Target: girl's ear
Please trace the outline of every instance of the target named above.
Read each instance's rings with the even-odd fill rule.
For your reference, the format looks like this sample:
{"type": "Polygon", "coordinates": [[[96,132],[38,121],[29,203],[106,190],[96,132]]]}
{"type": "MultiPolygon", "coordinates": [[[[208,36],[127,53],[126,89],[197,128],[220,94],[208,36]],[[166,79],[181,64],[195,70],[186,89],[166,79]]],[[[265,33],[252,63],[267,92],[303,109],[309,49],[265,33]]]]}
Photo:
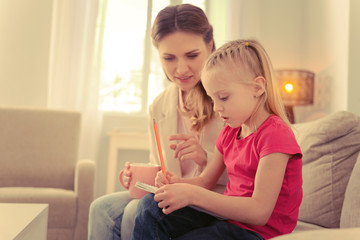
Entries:
{"type": "Polygon", "coordinates": [[[259,97],[264,94],[266,87],[266,79],[264,77],[258,76],[260,77],[257,77],[253,80],[255,84],[254,85],[254,97],[259,97]]]}

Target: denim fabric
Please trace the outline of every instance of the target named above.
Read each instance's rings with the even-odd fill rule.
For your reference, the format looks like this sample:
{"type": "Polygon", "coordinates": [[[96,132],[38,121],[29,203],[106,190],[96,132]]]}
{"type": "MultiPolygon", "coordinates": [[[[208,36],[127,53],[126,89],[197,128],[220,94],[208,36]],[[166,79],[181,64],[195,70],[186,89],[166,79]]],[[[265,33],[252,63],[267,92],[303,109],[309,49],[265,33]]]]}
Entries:
{"type": "MultiPolygon", "coordinates": [[[[136,210],[138,205],[139,199],[132,199],[127,205],[123,214],[121,222],[121,239],[124,240],[130,240],[132,235],[134,224],[136,214],[136,210]]],[[[115,226],[119,225],[117,221],[115,226]]],[[[118,238],[113,238],[116,239],[118,238]]]]}
{"type": "Polygon", "coordinates": [[[186,240],[195,239],[199,240],[220,239],[231,239],[254,240],[264,240],[261,236],[256,233],[241,228],[237,226],[221,220],[202,212],[186,207],[178,210],[168,215],[163,214],[162,210],[158,207],[157,203],[153,198],[154,194],[148,194],[141,199],[138,205],[135,221],[134,232],[133,230],[132,240],[140,240],[177,239],[186,240]]]}
{"type": "Polygon", "coordinates": [[[124,192],[119,192],[102,196],[93,201],[90,207],[89,217],[88,232],[88,239],[91,240],[126,240],[130,238],[132,232],[134,219],[138,200],[130,198],[128,191],[122,191],[124,192]],[[122,237],[120,236],[128,236],[128,238],[122,237]]]}
{"type": "Polygon", "coordinates": [[[176,239],[181,240],[194,240],[192,239],[201,240],[257,240],[263,240],[263,238],[258,234],[249,230],[244,229],[237,226],[226,221],[217,220],[210,225],[210,226],[197,229],[187,233],[176,239]]]}

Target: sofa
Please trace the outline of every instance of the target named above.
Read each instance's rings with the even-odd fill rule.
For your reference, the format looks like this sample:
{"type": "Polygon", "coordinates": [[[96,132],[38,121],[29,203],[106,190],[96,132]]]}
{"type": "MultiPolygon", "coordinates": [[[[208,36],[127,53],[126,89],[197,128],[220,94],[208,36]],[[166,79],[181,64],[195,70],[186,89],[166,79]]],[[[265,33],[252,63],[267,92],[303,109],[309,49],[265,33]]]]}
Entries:
{"type": "Polygon", "coordinates": [[[303,153],[303,199],[300,208],[297,226],[292,233],[272,239],[284,240],[297,239],[353,239],[354,232],[358,233],[355,238],[360,240],[360,125],[360,117],[348,111],[339,111],[314,121],[296,124],[292,126],[295,135],[303,153]],[[341,238],[335,238],[336,234],[335,229],[352,229],[347,231],[341,230],[341,238]]]}
{"type": "Polygon", "coordinates": [[[36,108],[30,108],[0,107],[0,203],[45,203],[49,204],[47,240],[86,240],[88,220],[89,206],[93,199],[95,171],[95,162],[90,160],[78,160],[78,152],[81,124],[81,116],[79,112],[36,108]]]}

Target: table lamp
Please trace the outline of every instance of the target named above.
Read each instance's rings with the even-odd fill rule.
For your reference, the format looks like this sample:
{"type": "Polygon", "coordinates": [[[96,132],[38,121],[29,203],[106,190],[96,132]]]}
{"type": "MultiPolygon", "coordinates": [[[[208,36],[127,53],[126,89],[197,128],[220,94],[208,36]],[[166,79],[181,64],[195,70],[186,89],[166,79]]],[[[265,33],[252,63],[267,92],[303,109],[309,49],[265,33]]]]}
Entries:
{"type": "Polygon", "coordinates": [[[313,104],[314,94],[314,78],[315,74],[309,71],[304,70],[288,69],[284,69],[275,71],[275,76],[278,82],[281,97],[285,106],[289,120],[292,124],[295,123],[295,120],[293,108],[295,106],[305,105],[309,105],[313,104]]]}

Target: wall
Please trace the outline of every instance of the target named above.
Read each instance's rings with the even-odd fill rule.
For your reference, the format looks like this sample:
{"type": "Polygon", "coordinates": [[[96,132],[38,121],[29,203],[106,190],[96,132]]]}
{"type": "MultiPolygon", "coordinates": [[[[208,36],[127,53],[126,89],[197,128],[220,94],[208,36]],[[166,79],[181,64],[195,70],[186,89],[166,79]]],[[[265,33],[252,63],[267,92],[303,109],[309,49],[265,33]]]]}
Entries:
{"type": "MultiPolygon", "coordinates": [[[[308,121],[336,111],[348,109],[347,99],[348,95],[348,67],[349,1],[331,0],[290,0],[255,0],[251,1],[243,0],[227,0],[228,12],[222,14],[227,17],[228,29],[227,36],[229,40],[239,38],[256,38],[263,44],[270,56],[275,69],[292,68],[309,70],[315,72],[316,76],[315,83],[315,97],[313,106],[299,106],[294,109],[297,122],[308,121]]],[[[217,20],[222,17],[220,12],[211,12],[217,20]]]]}
{"type": "Polygon", "coordinates": [[[51,15],[52,9],[52,1],[46,0],[0,0],[0,83],[0,105],[7,105],[40,106],[46,106],[47,102],[49,46],[50,38],[51,15]]]}
{"type": "Polygon", "coordinates": [[[348,109],[356,114],[360,115],[360,93],[359,95],[360,87],[360,69],[359,65],[360,61],[360,25],[360,1],[356,0],[350,0],[350,23],[349,46],[349,67],[348,65],[349,75],[348,94],[347,101],[348,109]]]}
{"type": "MultiPolygon", "coordinates": [[[[348,33],[348,23],[349,5],[347,1],[331,0],[320,0],[316,1],[306,0],[298,1],[298,6],[292,5],[293,12],[284,18],[280,19],[276,26],[280,25],[282,21],[287,24],[291,23],[294,16],[298,21],[293,29],[299,29],[295,35],[293,32],[280,31],[280,38],[289,41],[293,41],[297,43],[295,54],[281,59],[275,59],[274,64],[274,68],[287,68],[287,67],[308,69],[316,74],[314,104],[311,106],[301,106],[295,107],[295,115],[298,122],[310,120],[339,110],[343,110],[347,109],[346,103],[347,89],[347,61],[348,49],[347,45],[348,33]],[[294,13],[301,8],[300,15],[294,13]],[[289,35],[293,36],[297,39],[287,37],[289,35]]],[[[281,12],[277,11],[284,3],[284,1],[277,1],[277,3],[272,13],[281,15],[281,12]]],[[[267,42],[274,42],[274,38],[268,37],[267,42]]],[[[274,49],[274,54],[282,48],[278,45],[278,49],[274,49]]],[[[271,24],[271,19],[267,19],[264,23],[271,24]]],[[[266,29],[262,29],[262,33],[266,33],[266,29]]],[[[268,24],[267,29],[271,29],[268,24]]],[[[263,13],[266,12],[265,6],[263,13]]]]}

